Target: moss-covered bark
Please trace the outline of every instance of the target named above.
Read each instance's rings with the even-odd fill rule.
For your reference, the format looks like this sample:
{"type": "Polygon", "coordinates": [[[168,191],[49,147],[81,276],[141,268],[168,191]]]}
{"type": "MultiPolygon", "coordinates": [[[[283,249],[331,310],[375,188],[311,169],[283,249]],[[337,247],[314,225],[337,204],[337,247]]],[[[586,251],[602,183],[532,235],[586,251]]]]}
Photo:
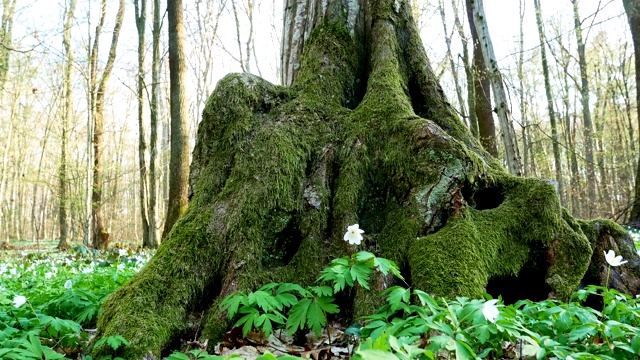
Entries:
{"type": "MultiPolygon", "coordinates": [[[[341,21],[323,21],[307,40],[302,65],[293,88],[278,87],[249,74],[232,74],[221,80],[206,106],[193,155],[191,182],[193,195],[186,215],[178,222],[149,264],[131,281],[108,299],[99,318],[97,338],[120,334],[132,343],[119,354],[127,359],[158,356],[171,339],[185,329],[193,315],[204,313],[202,338],[217,340],[230,325],[215,307],[219,299],[236,290],[253,289],[268,281],[293,281],[309,285],[330,260],[349,251],[342,237],[347,225],[357,223],[366,230],[364,246],[398,262],[412,285],[440,296],[462,295],[479,296],[497,279],[533,274],[551,295],[566,299],[589,271],[597,283],[605,265],[598,256],[599,246],[613,245],[638,268],[637,256],[625,250],[621,230],[611,223],[590,223],[573,220],[559,204],[553,186],[541,180],[512,178],[481,147],[455,115],[433,75],[405,1],[378,0],[362,2],[367,25],[366,63],[352,34],[341,21]],[[605,236],[610,243],[600,245],[605,236]]],[[[624,284],[629,292],[639,288],[623,279],[624,272],[613,277],[615,285],[624,284]]],[[[95,350],[93,355],[108,354],[108,347],[95,350]]]]}

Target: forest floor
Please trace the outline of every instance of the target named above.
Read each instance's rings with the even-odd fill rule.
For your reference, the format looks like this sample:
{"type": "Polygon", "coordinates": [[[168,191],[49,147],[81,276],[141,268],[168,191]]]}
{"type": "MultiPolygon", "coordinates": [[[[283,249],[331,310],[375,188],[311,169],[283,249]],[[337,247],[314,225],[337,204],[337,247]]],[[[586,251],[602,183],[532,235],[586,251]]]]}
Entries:
{"type": "MultiPolygon", "coordinates": [[[[317,319],[309,312],[302,315],[291,314],[296,304],[266,311],[260,302],[251,302],[251,296],[271,296],[275,299],[288,291],[276,286],[238,296],[236,312],[246,315],[254,312],[264,320],[248,324],[238,316],[238,327],[229,332],[211,355],[206,353],[207,344],[199,342],[197,338],[180,339],[178,348],[167,354],[166,359],[222,359],[232,356],[250,359],[297,358],[328,359],[390,359],[417,358],[430,359],[483,357],[490,359],[518,358],[528,354],[546,358],[589,359],[595,354],[602,359],[640,359],[640,298],[627,296],[608,289],[593,287],[578,291],[568,304],[550,300],[538,302],[523,301],[509,305],[486,299],[434,299],[416,290],[395,287],[383,293],[388,303],[373,315],[354,324],[342,324],[325,315],[321,328],[312,324],[317,319]],[[605,306],[601,309],[586,308],[582,303],[588,295],[602,297],[605,306]],[[277,313],[285,316],[272,324],[274,328],[266,328],[264,319],[277,313]],[[297,331],[291,331],[289,318],[304,316],[297,331]],[[496,317],[487,316],[488,303],[496,309],[496,317]]],[[[11,250],[0,251],[0,359],[89,359],[87,346],[93,334],[100,307],[107,296],[125,283],[149,261],[153,253],[132,247],[130,243],[119,244],[105,252],[96,252],[78,244],[66,252],[56,251],[57,241],[13,241],[11,250]]],[[[129,344],[126,338],[112,337],[105,342],[115,349],[129,344]]],[[[309,300],[308,304],[319,303],[321,297],[310,292],[295,301],[299,304],[309,300]]],[[[640,231],[631,230],[630,234],[640,249],[640,231]]]]}

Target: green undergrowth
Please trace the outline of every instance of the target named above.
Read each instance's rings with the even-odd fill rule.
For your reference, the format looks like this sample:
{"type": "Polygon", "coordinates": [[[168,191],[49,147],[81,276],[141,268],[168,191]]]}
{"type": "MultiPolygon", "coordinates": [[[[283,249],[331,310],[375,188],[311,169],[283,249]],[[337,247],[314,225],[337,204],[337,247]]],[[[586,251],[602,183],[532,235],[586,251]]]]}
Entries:
{"type": "MultiPolygon", "coordinates": [[[[125,283],[146,264],[152,254],[147,252],[137,253],[122,249],[115,249],[102,253],[79,246],[68,252],[43,252],[21,253],[10,256],[5,252],[0,260],[0,359],[48,359],[79,358],[85,353],[89,338],[94,331],[100,308],[106,297],[125,283]]],[[[112,343],[116,343],[118,339],[109,339],[112,343]]]]}
{"type": "MultiPolygon", "coordinates": [[[[395,276],[401,284],[404,280],[395,263],[363,251],[333,261],[322,271],[314,286],[305,287],[292,283],[270,283],[254,291],[240,291],[227,296],[219,305],[245,336],[251,331],[263,332],[267,337],[278,328],[292,334],[310,331],[320,335],[335,316],[341,316],[338,298],[364,292],[380,296],[384,305],[369,315],[357,319],[344,331],[347,336],[339,346],[354,344],[351,359],[504,359],[514,354],[512,345],[518,344],[520,357],[535,359],[634,359],[640,357],[640,300],[604,287],[589,286],[574,293],[567,302],[548,300],[537,302],[522,300],[506,306],[499,298],[491,302],[489,294],[476,299],[464,297],[437,298],[417,289],[404,286],[394,286],[379,294],[373,289],[380,275],[395,276]],[[585,301],[594,302],[600,305],[594,308],[585,305],[585,301]]],[[[147,263],[151,253],[138,254],[116,249],[101,254],[79,247],[70,252],[22,254],[0,261],[0,359],[92,359],[87,355],[90,336],[104,298],[127,281],[147,263]]],[[[165,359],[231,359],[240,357],[211,355],[202,350],[192,350],[188,352],[174,352],[165,359]]],[[[97,341],[94,346],[106,346],[115,350],[129,346],[132,340],[114,334],[97,341]]],[[[259,360],[296,358],[290,355],[275,356],[266,352],[259,360]]],[[[355,302],[354,307],[366,305],[355,302]]]]}
{"type": "MultiPolygon", "coordinates": [[[[507,306],[498,299],[494,300],[486,293],[482,299],[459,297],[453,299],[435,298],[423,291],[400,286],[394,286],[381,292],[386,303],[372,314],[361,318],[345,331],[355,344],[351,359],[503,359],[515,355],[505,344],[520,344],[519,357],[533,359],[636,359],[640,354],[640,297],[633,297],[600,286],[589,286],[572,294],[568,302],[549,300],[537,302],[522,300],[507,306]],[[586,300],[596,298],[603,304],[599,310],[584,305],[586,300]]],[[[283,328],[291,335],[305,328],[319,336],[328,323],[330,315],[341,312],[334,302],[334,296],[351,287],[364,291],[370,291],[370,281],[375,271],[384,275],[393,274],[404,282],[395,263],[363,251],[347,257],[333,260],[330,266],[324,269],[315,286],[303,288],[295,284],[268,284],[253,292],[238,292],[225,298],[220,305],[242,330],[244,337],[251,331],[262,331],[267,338],[276,328],[283,328]]]]}

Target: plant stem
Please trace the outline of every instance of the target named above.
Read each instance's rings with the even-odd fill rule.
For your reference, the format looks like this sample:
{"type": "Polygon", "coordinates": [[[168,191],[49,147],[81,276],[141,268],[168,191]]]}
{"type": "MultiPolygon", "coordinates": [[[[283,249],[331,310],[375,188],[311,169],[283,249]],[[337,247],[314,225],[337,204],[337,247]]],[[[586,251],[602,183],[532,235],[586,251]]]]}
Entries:
{"type": "Polygon", "coordinates": [[[605,284],[605,288],[608,289],[609,280],[611,265],[608,266],[607,276],[605,284]]]}

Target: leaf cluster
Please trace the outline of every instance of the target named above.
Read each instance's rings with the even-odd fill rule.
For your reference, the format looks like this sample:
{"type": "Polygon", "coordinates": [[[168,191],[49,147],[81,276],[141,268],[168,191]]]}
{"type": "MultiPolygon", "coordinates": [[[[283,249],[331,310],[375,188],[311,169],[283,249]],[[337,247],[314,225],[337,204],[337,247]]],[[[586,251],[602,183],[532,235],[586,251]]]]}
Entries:
{"type": "Polygon", "coordinates": [[[384,276],[390,273],[403,280],[397,265],[389,260],[377,257],[373,254],[365,251],[361,251],[350,256],[334,259],[327,268],[323,270],[317,281],[320,285],[303,288],[297,284],[285,283],[281,284],[275,283],[268,284],[253,292],[240,291],[229,295],[220,303],[220,309],[227,312],[230,319],[240,315],[234,326],[242,326],[244,336],[254,329],[261,331],[268,337],[273,331],[275,324],[284,327],[290,335],[307,327],[318,335],[327,324],[327,314],[334,314],[339,312],[339,308],[334,302],[334,295],[344,290],[348,287],[360,286],[365,289],[369,290],[370,275],[375,271],[380,271],[384,276]]]}

